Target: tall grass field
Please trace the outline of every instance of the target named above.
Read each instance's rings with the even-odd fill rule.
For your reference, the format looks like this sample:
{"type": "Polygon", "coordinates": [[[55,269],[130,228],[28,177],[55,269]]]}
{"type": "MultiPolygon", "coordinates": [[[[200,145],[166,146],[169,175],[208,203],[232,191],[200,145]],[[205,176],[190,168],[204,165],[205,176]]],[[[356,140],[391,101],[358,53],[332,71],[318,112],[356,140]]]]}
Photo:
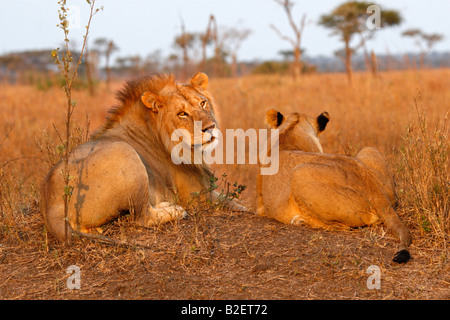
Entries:
{"type": "MultiPolygon", "coordinates": [[[[257,129],[266,128],[264,121],[266,111],[275,108],[283,113],[300,112],[315,116],[326,110],[330,115],[330,122],[320,139],[324,152],[354,156],[365,146],[375,147],[386,156],[395,179],[398,214],[413,234],[412,260],[406,267],[412,275],[414,268],[432,279],[432,274],[441,274],[434,294],[419,285],[409,285],[411,289],[392,289],[399,284],[394,275],[401,272],[382,261],[386,284],[378,295],[360,287],[343,292],[339,297],[351,298],[353,293],[364,297],[387,298],[425,298],[429,297],[450,298],[443,288],[449,284],[450,184],[449,168],[450,158],[449,120],[450,104],[450,69],[380,72],[376,78],[369,73],[355,73],[352,86],[347,83],[345,74],[312,74],[303,76],[295,82],[291,77],[275,75],[256,75],[239,78],[210,78],[210,89],[219,107],[220,129],[257,129]]],[[[140,253],[127,253],[86,241],[74,251],[56,243],[44,228],[39,211],[39,186],[49,170],[61,157],[59,137],[65,129],[65,96],[60,87],[39,88],[34,86],[0,84],[0,275],[0,298],[73,298],[63,286],[65,262],[80,254],[93,269],[122,255],[130,261],[158,261],[164,257],[140,253]],[[36,274],[43,276],[42,283],[52,283],[43,292],[21,283],[27,289],[19,290],[21,282],[19,275],[10,271],[29,265],[24,255],[31,255],[38,264],[36,274]],[[94,263],[85,256],[85,250],[95,250],[100,260],[94,263]]],[[[223,272],[210,253],[199,258],[205,244],[219,246],[223,255],[235,248],[221,237],[235,237],[237,245],[242,243],[242,259],[254,264],[257,255],[262,260],[268,252],[258,251],[261,242],[251,249],[252,241],[221,227],[206,223],[201,229],[203,236],[195,240],[177,237],[177,232],[184,233],[181,222],[169,230],[158,230],[166,239],[174,239],[170,259],[175,259],[180,267],[171,274],[193,275],[195,267],[217,273],[223,272]],[[177,249],[188,241],[181,254],[177,249]]],[[[75,89],[71,95],[76,102],[73,132],[75,145],[88,140],[90,135],[103,124],[109,108],[116,104],[114,91],[121,88],[124,83],[116,80],[109,90],[100,86],[95,96],[90,96],[87,90],[75,89]]],[[[228,181],[247,185],[241,200],[251,211],[242,216],[249,225],[255,219],[260,226],[270,223],[270,235],[279,231],[297,233],[294,226],[285,226],[254,217],[257,165],[243,164],[212,165],[218,177],[226,172],[228,181]]],[[[199,298],[290,298],[281,294],[273,296],[243,283],[234,285],[231,279],[227,283],[215,278],[211,283],[221,283],[214,291],[198,286],[199,298]]],[[[298,273],[288,274],[267,262],[265,267],[257,263],[248,268],[267,281],[267,289],[276,292],[274,281],[282,282],[281,278],[305,281],[299,266],[298,273]],[[283,274],[275,279],[278,271],[283,274]]],[[[323,270],[342,272],[346,282],[351,276],[343,269],[335,269],[340,262],[325,256],[324,250],[319,252],[319,264],[328,259],[316,276],[324,281],[330,280],[323,270]]],[[[160,273],[156,282],[162,291],[141,292],[143,298],[177,298],[176,289],[168,297],[161,293],[171,285],[160,273]]],[[[389,232],[377,225],[360,231],[372,245],[389,232]]],[[[328,232],[314,231],[308,241],[310,246],[321,243],[328,232]]],[[[396,247],[396,240],[391,236],[384,245],[380,244],[380,250],[396,247]]],[[[313,298],[330,298],[328,291],[318,289],[313,298]]],[[[96,298],[94,285],[85,295],[75,298],[96,298]]],[[[361,284],[365,276],[363,271],[355,271],[354,276],[361,284]]],[[[216,220],[224,216],[228,218],[231,213],[215,211],[216,220]]],[[[331,233],[333,238],[348,237],[347,233],[331,233]]],[[[118,298],[117,292],[109,291],[110,295],[97,296],[118,298]]],[[[283,265],[297,263],[294,258],[283,265]]],[[[135,291],[127,297],[137,298],[135,291]]],[[[361,269],[358,259],[353,264],[361,269]]],[[[252,231],[243,227],[243,233],[252,231]]],[[[437,283],[429,280],[430,287],[437,283]]]]}

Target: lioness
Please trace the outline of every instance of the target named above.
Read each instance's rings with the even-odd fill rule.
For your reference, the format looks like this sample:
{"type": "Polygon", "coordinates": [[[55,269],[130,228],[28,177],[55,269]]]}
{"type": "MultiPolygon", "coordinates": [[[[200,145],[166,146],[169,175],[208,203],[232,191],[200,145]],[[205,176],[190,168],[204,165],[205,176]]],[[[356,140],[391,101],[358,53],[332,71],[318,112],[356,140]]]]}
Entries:
{"type": "MultiPolygon", "coordinates": [[[[127,83],[126,87],[116,95],[120,105],[110,110],[111,114],[103,128],[94,134],[91,141],[79,146],[72,151],[69,161],[70,184],[73,188],[68,210],[67,225],[65,219],[63,195],[65,187],[62,171],[64,165],[61,161],[49,172],[42,185],[41,192],[41,211],[47,230],[60,241],[69,241],[73,231],[86,234],[116,218],[124,211],[133,212],[136,223],[147,226],[182,218],[187,214],[182,206],[174,204],[175,200],[182,205],[191,199],[191,194],[208,187],[212,172],[204,163],[196,164],[174,164],[171,157],[171,150],[178,141],[172,141],[171,136],[175,129],[184,129],[191,134],[192,148],[200,146],[203,151],[216,144],[214,135],[210,131],[218,126],[214,113],[215,104],[211,94],[207,91],[208,77],[202,73],[198,73],[186,84],[177,84],[172,76],[160,75],[147,76],[127,83]],[[202,125],[201,131],[202,141],[194,140],[194,121],[201,121],[202,125]]],[[[233,208],[242,210],[246,209],[236,204],[231,204],[233,208]]],[[[212,192],[212,198],[216,197],[218,193],[212,192]]]]}
{"type": "Polygon", "coordinates": [[[410,231],[405,227],[394,209],[395,198],[393,180],[383,156],[374,148],[367,147],[361,150],[355,158],[341,155],[324,154],[318,138],[325,128],[330,118],[326,111],[315,118],[295,112],[286,116],[275,110],[269,110],[266,115],[266,122],[271,129],[279,128],[279,172],[274,175],[257,175],[257,214],[275,219],[283,223],[298,225],[303,223],[315,228],[322,228],[332,230],[342,230],[370,225],[382,221],[400,238],[400,248],[393,260],[399,263],[407,262],[411,257],[407,249],[411,242],[410,231]]]}

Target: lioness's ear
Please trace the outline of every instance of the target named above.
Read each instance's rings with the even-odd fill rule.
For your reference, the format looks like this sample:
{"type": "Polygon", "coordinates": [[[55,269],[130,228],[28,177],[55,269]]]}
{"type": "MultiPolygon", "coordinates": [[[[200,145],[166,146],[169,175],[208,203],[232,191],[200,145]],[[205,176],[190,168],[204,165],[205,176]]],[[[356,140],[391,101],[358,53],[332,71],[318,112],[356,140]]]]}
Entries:
{"type": "Polygon", "coordinates": [[[145,91],[141,96],[141,100],[145,106],[154,112],[158,112],[159,108],[163,107],[162,106],[162,102],[160,101],[160,97],[156,94],[149,91],[145,91]]]}
{"type": "Polygon", "coordinates": [[[198,86],[205,90],[207,89],[209,80],[207,75],[203,73],[199,72],[200,73],[195,74],[191,80],[190,79],[190,84],[193,86],[198,86]]]}
{"type": "Polygon", "coordinates": [[[328,113],[329,112],[322,112],[317,118],[318,131],[321,132],[326,129],[327,124],[329,121],[330,117],[328,113]]]}
{"type": "Polygon", "coordinates": [[[271,128],[275,129],[277,128],[284,122],[285,118],[281,113],[274,109],[270,109],[266,114],[266,122],[269,126],[271,128]]]}

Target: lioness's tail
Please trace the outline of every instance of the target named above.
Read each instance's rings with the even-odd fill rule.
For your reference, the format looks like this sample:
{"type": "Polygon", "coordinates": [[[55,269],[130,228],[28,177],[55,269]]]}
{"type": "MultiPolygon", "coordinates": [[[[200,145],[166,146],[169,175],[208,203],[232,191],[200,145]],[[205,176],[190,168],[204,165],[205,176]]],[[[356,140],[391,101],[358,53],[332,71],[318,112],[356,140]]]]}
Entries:
{"type": "Polygon", "coordinates": [[[411,233],[405,226],[398,215],[391,206],[388,211],[384,217],[382,217],[385,224],[389,228],[397,235],[400,241],[399,250],[394,256],[393,261],[397,263],[405,263],[409,261],[411,257],[408,248],[412,241],[411,233]]]}

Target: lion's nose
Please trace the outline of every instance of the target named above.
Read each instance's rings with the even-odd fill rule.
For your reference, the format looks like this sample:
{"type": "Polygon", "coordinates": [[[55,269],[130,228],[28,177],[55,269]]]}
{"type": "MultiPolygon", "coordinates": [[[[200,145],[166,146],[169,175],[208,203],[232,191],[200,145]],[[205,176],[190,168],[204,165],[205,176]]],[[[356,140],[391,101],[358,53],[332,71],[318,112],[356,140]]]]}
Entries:
{"type": "Polygon", "coordinates": [[[213,123],[211,124],[207,124],[202,128],[202,132],[206,132],[206,131],[214,129],[217,126],[213,123]]]}

